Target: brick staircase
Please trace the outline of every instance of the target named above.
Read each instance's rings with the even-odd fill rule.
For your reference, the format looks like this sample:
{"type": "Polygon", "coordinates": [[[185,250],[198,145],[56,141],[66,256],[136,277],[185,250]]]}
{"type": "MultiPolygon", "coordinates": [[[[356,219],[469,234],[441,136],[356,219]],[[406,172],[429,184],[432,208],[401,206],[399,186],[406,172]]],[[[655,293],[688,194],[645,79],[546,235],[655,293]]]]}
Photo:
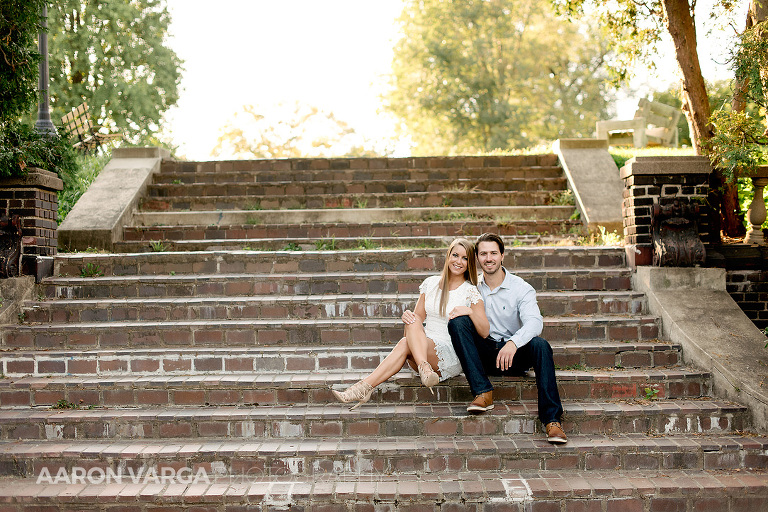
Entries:
{"type": "Polygon", "coordinates": [[[768,438],[757,435],[746,407],[714,398],[711,373],[685,365],[681,347],[661,339],[660,320],[649,314],[644,294],[633,291],[622,248],[557,245],[579,230],[566,203],[565,181],[553,155],[518,157],[247,161],[202,163],[165,161],[116,254],[75,253],[56,256],[54,276],[37,285],[37,300],[25,304],[19,324],[3,327],[0,390],[0,511],[65,510],[328,510],[470,510],[478,512],[655,512],[756,511],[768,509],[768,438]],[[334,402],[329,387],[345,388],[373,369],[402,335],[401,312],[414,304],[421,280],[441,269],[445,244],[458,234],[472,237],[492,229],[509,241],[504,264],[536,287],[545,322],[544,335],[553,346],[569,441],[565,446],[548,445],[536,418],[536,387],[531,377],[495,379],[497,409],[477,417],[464,412],[470,393],[463,376],[439,384],[433,397],[410,371],[403,371],[379,388],[372,401],[354,411],[334,402]]]}

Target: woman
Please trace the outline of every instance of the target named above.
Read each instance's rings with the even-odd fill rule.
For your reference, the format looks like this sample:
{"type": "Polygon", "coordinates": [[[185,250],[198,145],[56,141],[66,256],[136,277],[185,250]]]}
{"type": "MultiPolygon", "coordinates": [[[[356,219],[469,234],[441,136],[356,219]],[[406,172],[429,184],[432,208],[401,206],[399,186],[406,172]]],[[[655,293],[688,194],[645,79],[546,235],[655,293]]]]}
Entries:
{"type": "Polygon", "coordinates": [[[448,249],[444,266],[440,275],[430,276],[419,287],[420,295],[414,311],[406,310],[401,317],[405,325],[405,335],[372,373],[343,392],[332,390],[337,399],[342,402],[359,401],[351,410],[368,401],[375,387],[400,371],[406,362],[420,374],[422,383],[434,393],[431,388],[440,381],[458,375],[462,370],[460,362],[454,350],[447,327],[449,319],[464,315],[469,316],[481,336],[486,337],[489,333],[489,323],[486,317],[482,299],[476,287],[478,280],[473,243],[463,238],[458,238],[453,241],[448,249]]]}

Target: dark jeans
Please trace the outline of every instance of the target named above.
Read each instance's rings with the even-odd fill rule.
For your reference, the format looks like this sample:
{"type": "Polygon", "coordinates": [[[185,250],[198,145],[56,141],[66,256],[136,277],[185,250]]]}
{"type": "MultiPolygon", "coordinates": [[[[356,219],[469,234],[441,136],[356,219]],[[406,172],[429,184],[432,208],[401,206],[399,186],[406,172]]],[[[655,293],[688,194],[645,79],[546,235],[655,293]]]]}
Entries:
{"type": "Polygon", "coordinates": [[[534,368],[538,393],[538,417],[545,426],[548,422],[559,421],[563,412],[556,381],[552,349],[548,342],[540,337],[535,337],[527,344],[517,349],[511,366],[507,371],[502,371],[496,367],[496,358],[505,342],[498,342],[491,337],[483,338],[477,332],[469,316],[460,316],[449,321],[448,328],[455,349],[472,392],[475,396],[494,389],[487,375],[498,375],[521,376],[532,367],[534,368]]]}

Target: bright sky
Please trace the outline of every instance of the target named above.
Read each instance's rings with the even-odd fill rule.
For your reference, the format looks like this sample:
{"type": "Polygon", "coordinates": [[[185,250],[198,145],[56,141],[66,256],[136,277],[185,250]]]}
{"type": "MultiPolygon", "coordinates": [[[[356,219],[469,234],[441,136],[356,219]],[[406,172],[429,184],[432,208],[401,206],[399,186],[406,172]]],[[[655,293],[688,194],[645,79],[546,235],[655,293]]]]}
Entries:
{"type": "MultiPolygon", "coordinates": [[[[393,46],[397,39],[396,19],[402,10],[403,0],[378,0],[374,2],[355,0],[217,0],[167,0],[172,19],[170,45],[185,62],[179,103],[167,115],[170,134],[181,155],[194,160],[209,160],[223,125],[247,104],[266,106],[299,101],[333,113],[370,140],[382,139],[393,136],[393,121],[380,112],[380,96],[390,69],[393,46]]],[[[660,73],[656,76],[644,74],[633,84],[637,90],[626,94],[628,98],[619,105],[619,115],[631,117],[639,97],[654,87],[665,87],[674,80],[675,61],[671,52],[660,59],[660,73]]],[[[699,49],[704,75],[709,79],[727,75],[726,67],[712,60],[711,50],[723,47],[722,41],[699,41],[699,49]]],[[[698,0],[698,13],[707,13],[706,5],[713,0],[698,0]]],[[[723,63],[723,55],[713,55],[723,63]]],[[[707,30],[699,29],[700,39],[707,30]]]]}
{"type": "Polygon", "coordinates": [[[292,105],[297,100],[333,113],[360,133],[372,139],[392,134],[392,122],[377,114],[380,94],[391,63],[396,34],[394,21],[402,9],[402,0],[378,0],[374,2],[355,0],[217,0],[167,0],[172,19],[170,44],[184,62],[181,99],[168,116],[171,134],[181,153],[191,159],[208,159],[223,126],[244,104],[273,105],[282,102],[292,105]]]}

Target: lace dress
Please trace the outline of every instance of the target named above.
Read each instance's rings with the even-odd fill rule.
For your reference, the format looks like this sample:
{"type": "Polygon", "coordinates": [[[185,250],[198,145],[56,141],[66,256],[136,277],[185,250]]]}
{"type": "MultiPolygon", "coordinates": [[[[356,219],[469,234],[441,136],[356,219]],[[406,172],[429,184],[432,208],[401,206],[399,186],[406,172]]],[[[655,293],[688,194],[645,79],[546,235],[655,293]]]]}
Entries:
{"type": "MultiPolygon", "coordinates": [[[[441,381],[460,374],[462,369],[459,359],[455,352],[447,327],[449,318],[440,316],[439,304],[441,291],[439,287],[441,277],[437,275],[426,278],[419,288],[420,293],[425,295],[425,302],[426,318],[425,333],[428,338],[434,341],[441,381]]],[[[449,292],[446,314],[458,306],[470,306],[479,302],[482,298],[477,288],[466,280],[457,288],[449,292]]]]}

